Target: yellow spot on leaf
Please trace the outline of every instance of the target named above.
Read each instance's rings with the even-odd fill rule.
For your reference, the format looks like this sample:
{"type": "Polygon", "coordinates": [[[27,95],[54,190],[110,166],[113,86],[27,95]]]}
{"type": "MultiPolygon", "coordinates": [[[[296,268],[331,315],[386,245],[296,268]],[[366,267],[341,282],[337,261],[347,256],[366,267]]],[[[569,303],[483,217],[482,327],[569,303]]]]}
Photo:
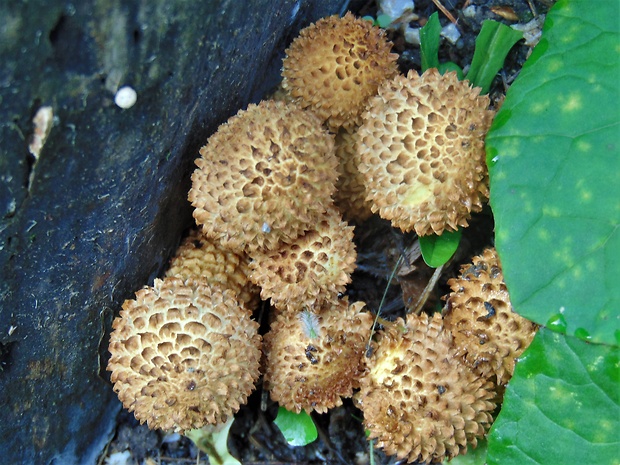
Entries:
{"type": "Polygon", "coordinates": [[[547,206],[543,206],[542,211],[543,215],[556,218],[561,216],[561,212],[557,207],[547,206]]]}
{"type": "Polygon", "coordinates": [[[589,259],[585,261],[585,266],[588,272],[590,273],[594,272],[598,269],[598,265],[596,260],[592,259],[589,259]]]}
{"type": "Polygon", "coordinates": [[[548,72],[550,73],[554,73],[558,71],[563,69],[563,63],[561,59],[550,59],[548,62],[548,72]]]}
{"type": "Polygon", "coordinates": [[[550,106],[550,102],[551,101],[547,100],[545,101],[541,101],[533,102],[530,108],[530,113],[533,114],[539,114],[545,112],[550,106]]]}
{"type": "Polygon", "coordinates": [[[567,97],[561,105],[561,110],[565,112],[573,112],[581,109],[583,105],[582,96],[577,93],[572,93],[567,97]]]}
{"type": "Polygon", "coordinates": [[[583,190],[581,190],[579,194],[581,199],[584,203],[587,203],[591,201],[592,199],[592,195],[591,191],[583,190]]]}
{"type": "Polygon", "coordinates": [[[548,230],[546,229],[539,229],[537,233],[540,240],[543,241],[549,241],[551,236],[550,235],[548,230]]]}
{"type": "Polygon", "coordinates": [[[584,140],[580,140],[576,142],[576,149],[581,152],[589,152],[592,150],[592,146],[590,142],[584,140]]]}

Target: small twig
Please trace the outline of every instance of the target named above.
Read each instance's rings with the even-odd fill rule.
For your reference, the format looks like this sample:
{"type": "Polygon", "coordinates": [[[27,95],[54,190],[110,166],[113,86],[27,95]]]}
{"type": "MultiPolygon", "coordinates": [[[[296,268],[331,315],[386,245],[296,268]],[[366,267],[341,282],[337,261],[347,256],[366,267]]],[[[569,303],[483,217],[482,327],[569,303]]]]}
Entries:
{"type": "Polygon", "coordinates": [[[445,265],[440,265],[442,266],[437,267],[434,272],[427,284],[424,290],[413,307],[413,313],[417,315],[420,313],[429,296],[431,291],[434,289],[445,265]]]}
{"type": "Polygon", "coordinates": [[[404,256],[400,255],[394,266],[385,288],[383,295],[381,300],[371,329],[370,336],[368,342],[366,346],[366,355],[368,356],[369,351],[373,335],[374,335],[376,325],[382,308],[386,298],[393,279],[396,273],[403,261],[403,257],[404,256]]]}
{"type": "Polygon", "coordinates": [[[534,18],[538,17],[538,14],[536,9],[531,0],[526,0],[532,14],[534,18]]]}
{"type": "Polygon", "coordinates": [[[441,4],[440,0],[432,0],[433,2],[437,7],[452,23],[456,25],[457,21],[451,13],[441,4]]]}
{"type": "Polygon", "coordinates": [[[110,445],[113,439],[110,439],[107,443],[98,460],[97,465],[103,465],[103,464],[105,460],[108,456],[108,453],[110,445]]]}

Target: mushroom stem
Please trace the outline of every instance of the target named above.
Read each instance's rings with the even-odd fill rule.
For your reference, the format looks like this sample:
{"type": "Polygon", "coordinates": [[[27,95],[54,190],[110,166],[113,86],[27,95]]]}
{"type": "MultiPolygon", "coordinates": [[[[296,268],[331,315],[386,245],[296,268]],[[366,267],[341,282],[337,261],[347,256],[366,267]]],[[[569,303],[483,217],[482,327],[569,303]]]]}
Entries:
{"type": "Polygon", "coordinates": [[[232,415],[227,422],[217,425],[208,425],[195,429],[186,431],[185,436],[192,440],[199,450],[208,455],[209,463],[213,465],[241,465],[241,462],[231,455],[227,447],[227,440],[231,426],[234,420],[232,415]]]}

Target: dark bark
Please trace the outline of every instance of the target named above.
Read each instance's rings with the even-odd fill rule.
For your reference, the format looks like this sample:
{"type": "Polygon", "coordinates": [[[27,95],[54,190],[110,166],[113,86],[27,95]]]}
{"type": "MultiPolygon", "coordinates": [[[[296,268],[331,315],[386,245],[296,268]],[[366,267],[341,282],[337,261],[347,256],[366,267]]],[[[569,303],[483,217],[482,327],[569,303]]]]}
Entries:
{"type": "Polygon", "coordinates": [[[105,371],[109,326],[124,299],[162,272],[183,231],[192,221],[186,197],[194,159],[200,147],[220,123],[251,101],[257,101],[277,79],[284,48],[304,25],[339,10],[344,0],[291,0],[221,1],[137,0],[129,2],[98,0],[75,2],[37,0],[0,3],[0,103],[0,406],[0,458],[7,464],[92,464],[111,433],[119,405],[105,371]],[[51,105],[56,120],[37,160],[28,152],[28,144],[33,131],[32,119],[39,107],[51,105]],[[138,102],[125,111],[114,104],[114,91],[125,83],[137,90],[138,102]]]}

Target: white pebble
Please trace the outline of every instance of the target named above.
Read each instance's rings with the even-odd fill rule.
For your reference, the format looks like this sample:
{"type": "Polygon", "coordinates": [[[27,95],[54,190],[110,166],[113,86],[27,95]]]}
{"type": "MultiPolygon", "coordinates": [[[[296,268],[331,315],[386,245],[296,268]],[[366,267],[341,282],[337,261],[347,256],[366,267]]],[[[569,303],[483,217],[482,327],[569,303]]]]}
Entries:
{"type": "Polygon", "coordinates": [[[404,34],[405,40],[408,44],[415,45],[420,45],[420,28],[416,28],[408,27],[404,30],[404,34]]]}
{"type": "Polygon", "coordinates": [[[413,0],[379,0],[378,5],[378,15],[384,14],[390,17],[392,21],[396,21],[402,18],[410,16],[412,14],[415,7],[413,0]]]}
{"type": "Polygon", "coordinates": [[[115,104],[119,107],[125,109],[131,108],[135,104],[137,100],[137,94],[135,90],[129,86],[119,88],[114,98],[115,104]]]}
{"type": "Polygon", "coordinates": [[[477,7],[473,5],[471,5],[462,10],[462,14],[466,17],[470,18],[474,18],[476,16],[477,12],[477,7]]]}
{"type": "Polygon", "coordinates": [[[117,452],[110,454],[106,461],[106,465],[128,465],[131,459],[131,453],[127,450],[121,452],[117,452]]]}
{"type": "Polygon", "coordinates": [[[458,29],[455,24],[451,23],[442,28],[441,35],[447,39],[453,46],[457,42],[461,35],[458,29]]]}

